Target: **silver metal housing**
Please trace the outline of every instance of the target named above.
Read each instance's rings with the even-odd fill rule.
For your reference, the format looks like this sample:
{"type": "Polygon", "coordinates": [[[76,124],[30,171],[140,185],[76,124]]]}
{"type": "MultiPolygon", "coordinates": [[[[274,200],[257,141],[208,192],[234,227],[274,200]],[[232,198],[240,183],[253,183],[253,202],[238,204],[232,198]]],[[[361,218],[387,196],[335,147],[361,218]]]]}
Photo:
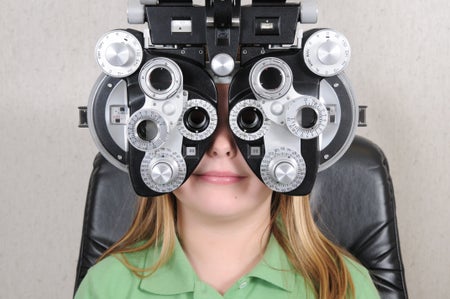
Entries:
{"type": "MultiPolygon", "coordinates": [[[[344,139],[344,142],[340,146],[338,151],[334,155],[327,158],[325,162],[322,162],[319,166],[319,172],[324,170],[331,166],[343,156],[350,146],[354,138],[358,124],[358,106],[353,91],[349,82],[344,73],[342,73],[336,76],[342,83],[348,95],[349,105],[351,108],[347,117],[351,117],[351,125],[349,132],[346,136],[340,136],[340,138],[336,138],[336,134],[338,133],[343,111],[342,111],[339,98],[335,91],[339,86],[337,85],[333,86],[328,83],[326,79],[322,80],[320,84],[320,98],[321,102],[326,103],[327,108],[331,106],[335,107],[335,115],[336,121],[333,123],[329,123],[322,134],[321,151],[323,150],[332,143],[339,139],[344,139]]],[[[321,156],[325,156],[322,152],[321,156]]]]}
{"type": "MultiPolygon", "coordinates": [[[[102,84],[108,77],[102,73],[98,78],[90,94],[87,109],[88,128],[91,135],[95,144],[99,150],[102,155],[113,165],[124,172],[129,172],[125,163],[119,162],[125,157],[114,157],[105,147],[98,136],[97,129],[95,126],[94,113],[94,106],[96,97],[102,84]]],[[[123,128],[115,127],[118,129],[114,131],[108,128],[109,132],[117,145],[127,152],[128,146],[126,139],[126,126],[122,127],[123,128]]],[[[119,95],[122,91],[118,91],[121,89],[121,81],[115,86],[108,86],[108,88],[111,88],[115,95],[119,95]]],[[[109,109],[105,109],[105,120],[110,119],[106,114],[109,109]]],[[[112,102],[117,103],[116,100],[120,101],[120,97],[112,102]]],[[[126,101],[126,97],[122,99],[126,101]]]]}

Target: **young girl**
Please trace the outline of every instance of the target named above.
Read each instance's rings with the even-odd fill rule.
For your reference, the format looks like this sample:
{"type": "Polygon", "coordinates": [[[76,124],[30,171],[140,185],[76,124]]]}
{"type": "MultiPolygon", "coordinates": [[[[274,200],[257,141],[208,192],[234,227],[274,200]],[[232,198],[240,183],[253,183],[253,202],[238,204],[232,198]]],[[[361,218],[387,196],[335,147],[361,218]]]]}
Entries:
{"type": "Polygon", "coordinates": [[[124,237],[104,253],[99,263],[92,267],[78,289],[75,299],[112,299],[117,298],[180,299],[249,298],[262,299],[307,298],[330,299],[353,298],[370,299],[379,297],[367,270],[322,235],[316,226],[311,215],[308,196],[288,196],[276,193],[263,184],[251,170],[237,148],[228,127],[227,111],[228,85],[218,85],[219,123],[211,146],[194,172],[182,186],[173,193],[153,198],[140,198],[137,214],[131,227],[124,237]]]}

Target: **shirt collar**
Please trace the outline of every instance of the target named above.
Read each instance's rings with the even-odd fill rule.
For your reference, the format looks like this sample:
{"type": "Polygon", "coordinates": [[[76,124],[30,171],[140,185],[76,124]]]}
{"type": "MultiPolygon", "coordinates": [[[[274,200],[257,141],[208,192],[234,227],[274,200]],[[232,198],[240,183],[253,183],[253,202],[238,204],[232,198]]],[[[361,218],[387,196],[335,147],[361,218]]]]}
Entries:
{"type": "MultiPolygon", "coordinates": [[[[142,279],[140,285],[141,289],[151,293],[166,295],[171,295],[190,292],[193,292],[197,275],[196,275],[183,250],[177,238],[176,240],[173,254],[168,261],[149,276],[142,279]]],[[[161,248],[153,245],[148,251],[146,256],[145,267],[151,267],[159,256],[161,248]]]]}
{"type": "MultiPolygon", "coordinates": [[[[171,295],[183,293],[193,292],[195,288],[195,284],[198,279],[177,238],[175,245],[172,257],[162,266],[149,276],[142,279],[140,285],[141,289],[151,293],[163,295],[171,295]]],[[[271,235],[262,260],[245,276],[260,279],[287,291],[292,291],[295,284],[295,273],[285,253],[273,235],[271,235]]],[[[160,247],[153,246],[148,251],[145,260],[145,267],[151,267],[160,254],[160,247]]]]}
{"type": "Polygon", "coordinates": [[[292,291],[295,284],[296,273],[293,269],[284,251],[277,241],[275,237],[271,235],[262,260],[255,267],[247,276],[261,279],[269,283],[287,291],[292,291]]]}

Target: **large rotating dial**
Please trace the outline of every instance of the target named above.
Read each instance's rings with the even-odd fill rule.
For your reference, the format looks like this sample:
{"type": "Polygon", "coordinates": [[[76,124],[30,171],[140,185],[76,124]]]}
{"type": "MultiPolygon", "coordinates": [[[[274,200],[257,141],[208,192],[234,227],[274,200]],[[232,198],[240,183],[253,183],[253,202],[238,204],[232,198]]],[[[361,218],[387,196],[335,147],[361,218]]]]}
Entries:
{"type": "Polygon", "coordinates": [[[100,38],[96,45],[95,50],[96,58],[97,62],[105,74],[113,77],[122,78],[129,76],[137,70],[142,63],[143,55],[143,51],[142,46],[138,39],[132,34],[124,30],[114,30],[107,33],[100,38]]]}
{"type": "Polygon", "coordinates": [[[166,148],[162,148],[155,151],[151,151],[146,153],[140,167],[141,176],[145,184],[152,190],[163,193],[170,192],[178,188],[183,182],[186,175],[186,164],[182,156],[178,153],[166,148]]]}
{"type": "Polygon", "coordinates": [[[261,176],[264,182],[268,187],[277,192],[288,192],[297,188],[302,182],[306,174],[306,165],[302,156],[297,152],[291,149],[284,147],[280,147],[266,154],[261,163],[261,169],[260,167],[261,176]]]}
{"type": "Polygon", "coordinates": [[[312,34],[305,42],[303,55],[307,67],[314,73],[320,76],[329,77],[339,74],[345,69],[349,62],[351,54],[351,49],[348,41],[345,36],[340,33],[330,29],[322,29],[312,34]]]}

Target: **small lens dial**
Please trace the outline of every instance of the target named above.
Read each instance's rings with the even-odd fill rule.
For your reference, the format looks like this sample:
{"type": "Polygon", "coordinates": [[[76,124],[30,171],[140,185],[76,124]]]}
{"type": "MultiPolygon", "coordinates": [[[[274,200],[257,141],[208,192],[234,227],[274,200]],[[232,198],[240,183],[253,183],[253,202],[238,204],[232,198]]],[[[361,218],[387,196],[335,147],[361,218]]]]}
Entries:
{"type": "Polygon", "coordinates": [[[326,127],[328,122],[328,114],[326,106],[323,104],[316,98],[309,96],[303,96],[290,102],[286,114],[286,124],[290,132],[296,136],[305,139],[311,139],[320,135],[326,127]]]}
{"type": "Polygon", "coordinates": [[[240,102],[233,107],[230,112],[229,121],[230,127],[233,133],[240,139],[250,141],[259,139],[264,136],[267,131],[269,127],[271,122],[267,119],[265,115],[262,107],[259,101],[251,99],[247,99],[240,102]]]}
{"type": "Polygon", "coordinates": [[[213,105],[204,100],[198,99],[192,99],[187,102],[184,109],[183,116],[179,118],[178,124],[178,128],[183,136],[191,140],[197,140],[195,141],[203,140],[207,138],[212,135],[215,130],[217,126],[217,114],[216,110],[213,105]]]}
{"type": "Polygon", "coordinates": [[[143,51],[141,44],[135,36],[124,30],[114,30],[103,35],[96,44],[95,50],[97,62],[102,69],[104,73],[110,76],[120,78],[127,77],[136,71],[142,63],[143,51]]]}
{"type": "Polygon", "coordinates": [[[137,149],[143,151],[149,151],[160,147],[168,140],[168,127],[162,116],[157,111],[149,109],[142,109],[133,114],[130,118],[127,130],[129,143],[137,149]]]}

